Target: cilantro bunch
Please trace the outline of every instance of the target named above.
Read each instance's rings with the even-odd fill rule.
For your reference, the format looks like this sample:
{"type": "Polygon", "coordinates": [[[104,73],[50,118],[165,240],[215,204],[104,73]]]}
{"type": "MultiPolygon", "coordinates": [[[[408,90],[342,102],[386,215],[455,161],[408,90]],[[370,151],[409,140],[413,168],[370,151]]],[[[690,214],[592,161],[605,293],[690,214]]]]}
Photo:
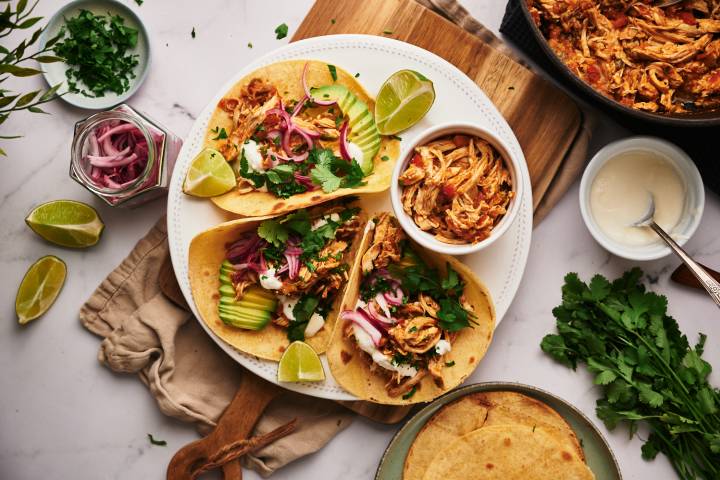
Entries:
{"type": "Polygon", "coordinates": [[[660,452],[667,456],[681,479],[720,479],[720,390],[713,388],[707,380],[712,368],[702,357],[706,336],[701,334],[697,345],[691,347],[674,319],[667,315],[667,298],[646,291],[640,280],[643,272],[636,267],[611,283],[598,274],[586,285],[573,273],[567,274],[562,291],[563,303],[552,311],[557,321],[558,334],[547,335],[542,341],[541,348],[556,360],[574,369],[582,361],[595,376],[595,383],[602,386],[604,396],[597,401],[596,413],[611,430],[621,422],[628,422],[631,435],[636,433],[639,421],[647,422],[651,432],[642,449],[643,458],[654,459],[660,452]]]}
{"type": "Polygon", "coordinates": [[[81,10],[77,16],[66,20],[66,24],[62,28],[60,34],[61,40],[54,47],[55,53],[64,58],[69,67],[66,73],[69,90],[90,97],[103,97],[107,91],[120,94],[130,89],[130,79],[135,78],[134,70],[138,63],[137,55],[129,53],[137,44],[138,30],[124,25],[124,19],[118,15],[96,15],[87,10],[81,10]]]}
{"type": "Polygon", "coordinates": [[[302,162],[292,162],[281,164],[265,172],[258,172],[251,169],[243,151],[240,160],[240,175],[252,182],[255,188],[267,187],[268,191],[281,198],[288,198],[294,195],[308,191],[307,185],[297,180],[296,174],[304,177],[308,177],[312,183],[322,188],[325,193],[330,193],[340,188],[354,188],[365,185],[363,172],[357,161],[348,162],[334,155],[331,149],[313,148],[309,153],[308,158],[302,162]]]}

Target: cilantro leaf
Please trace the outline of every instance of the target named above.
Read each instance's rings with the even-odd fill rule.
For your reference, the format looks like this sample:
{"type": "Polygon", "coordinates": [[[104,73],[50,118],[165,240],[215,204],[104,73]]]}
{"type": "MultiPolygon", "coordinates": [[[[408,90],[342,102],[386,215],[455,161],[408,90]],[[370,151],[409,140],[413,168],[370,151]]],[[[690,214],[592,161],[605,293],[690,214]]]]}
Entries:
{"type": "Polygon", "coordinates": [[[149,440],[152,445],[161,446],[167,446],[167,442],[163,440],[155,439],[152,434],[148,433],[147,436],[149,440]]]}
{"type": "Polygon", "coordinates": [[[313,183],[320,185],[325,193],[330,193],[338,189],[342,183],[342,179],[334,174],[326,165],[318,164],[311,170],[310,175],[313,183]]]}
{"type": "Polygon", "coordinates": [[[213,130],[213,133],[216,133],[216,137],[212,138],[212,140],[216,140],[227,139],[228,137],[226,130],[223,127],[218,130],[218,126],[213,130]]]}
{"type": "Polygon", "coordinates": [[[411,390],[402,396],[402,399],[406,400],[411,398],[416,392],[417,391],[417,387],[415,386],[413,386],[411,390]]]}
{"type": "Polygon", "coordinates": [[[337,81],[337,70],[335,66],[330,64],[327,65],[327,66],[333,80],[333,81],[337,81]]]}
{"type": "Polygon", "coordinates": [[[282,23],[275,28],[274,32],[276,35],[276,39],[282,39],[286,37],[288,33],[288,28],[287,24],[283,23],[282,23]]]}
{"type": "Polygon", "coordinates": [[[258,235],[269,243],[277,247],[284,246],[288,239],[289,232],[286,226],[282,224],[277,220],[273,219],[265,220],[259,225],[257,231],[258,235]]]}

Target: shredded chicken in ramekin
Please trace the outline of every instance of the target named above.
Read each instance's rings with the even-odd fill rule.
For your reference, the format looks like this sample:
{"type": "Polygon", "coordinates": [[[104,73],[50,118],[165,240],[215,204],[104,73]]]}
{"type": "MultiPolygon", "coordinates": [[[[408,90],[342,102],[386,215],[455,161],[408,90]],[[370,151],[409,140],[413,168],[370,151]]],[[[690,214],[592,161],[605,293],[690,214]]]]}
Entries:
{"type": "Polygon", "coordinates": [[[508,206],[514,195],[510,173],[501,155],[486,141],[481,138],[461,135],[443,137],[416,148],[416,152],[406,169],[399,178],[402,189],[401,197],[404,210],[421,230],[431,233],[440,241],[451,244],[477,243],[489,237],[493,229],[507,212],[508,206]]]}

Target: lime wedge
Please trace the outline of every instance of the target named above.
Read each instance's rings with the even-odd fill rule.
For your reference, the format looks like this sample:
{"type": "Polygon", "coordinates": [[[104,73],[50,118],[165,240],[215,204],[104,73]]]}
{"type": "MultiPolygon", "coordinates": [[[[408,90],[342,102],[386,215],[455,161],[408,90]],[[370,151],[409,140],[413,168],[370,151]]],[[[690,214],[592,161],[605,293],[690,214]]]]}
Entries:
{"type": "Polygon", "coordinates": [[[375,111],[375,119],[379,132],[383,135],[392,135],[409,128],[414,125],[426,114],[433,104],[435,99],[435,93],[432,81],[416,71],[408,70],[400,70],[389,77],[381,87],[376,100],[375,111]]]}
{"type": "Polygon", "coordinates": [[[186,194],[199,197],[211,197],[220,195],[227,192],[236,186],[236,181],[235,174],[230,166],[221,153],[216,150],[210,148],[206,148],[197,155],[192,161],[183,186],[183,190],[186,194]]]}
{"type": "Polygon", "coordinates": [[[50,255],[41,258],[32,265],[26,273],[18,289],[15,304],[16,315],[20,324],[25,324],[43,315],[53,304],[63,286],[66,276],[66,264],[58,258],[50,255]]]}
{"type": "Polygon", "coordinates": [[[69,200],[58,200],[45,203],[32,210],[25,220],[28,226],[36,233],[49,242],[65,247],[78,248],[84,248],[97,244],[105,227],[98,213],[93,207],[81,202],[69,200]]]}
{"type": "Polygon", "coordinates": [[[278,368],[278,382],[323,381],[325,378],[324,370],[317,353],[306,343],[299,341],[291,343],[281,357],[278,368]]]}

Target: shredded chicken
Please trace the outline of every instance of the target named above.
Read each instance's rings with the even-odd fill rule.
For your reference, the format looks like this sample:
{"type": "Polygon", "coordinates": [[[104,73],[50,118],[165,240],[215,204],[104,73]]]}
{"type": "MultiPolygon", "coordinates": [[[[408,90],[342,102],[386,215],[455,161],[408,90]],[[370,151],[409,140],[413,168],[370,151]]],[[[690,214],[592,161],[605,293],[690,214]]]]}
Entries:
{"type": "Polygon", "coordinates": [[[500,154],[486,141],[479,138],[458,135],[453,137],[448,136],[416,148],[416,154],[399,179],[404,188],[401,195],[404,211],[413,218],[419,228],[432,234],[442,242],[456,244],[480,242],[489,236],[493,229],[506,213],[509,204],[514,195],[510,174],[500,154]]]}
{"type": "Polygon", "coordinates": [[[664,113],[682,113],[720,108],[720,0],[689,0],[664,8],[654,7],[651,2],[631,0],[529,0],[530,12],[548,40],[549,45],[574,73],[601,93],[635,109],[664,113]]]}
{"type": "Polygon", "coordinates": [[[400,243],[405,237],[404,233],[400,227],[396,219],[387,213],[382,213],[374,219],[375,224],[372,243],[370,247],[363,255],[361,262],[363,272],[367,273],[376,268],[385,268],[392,262],[399,262],[401,253],[400,243]]]}

